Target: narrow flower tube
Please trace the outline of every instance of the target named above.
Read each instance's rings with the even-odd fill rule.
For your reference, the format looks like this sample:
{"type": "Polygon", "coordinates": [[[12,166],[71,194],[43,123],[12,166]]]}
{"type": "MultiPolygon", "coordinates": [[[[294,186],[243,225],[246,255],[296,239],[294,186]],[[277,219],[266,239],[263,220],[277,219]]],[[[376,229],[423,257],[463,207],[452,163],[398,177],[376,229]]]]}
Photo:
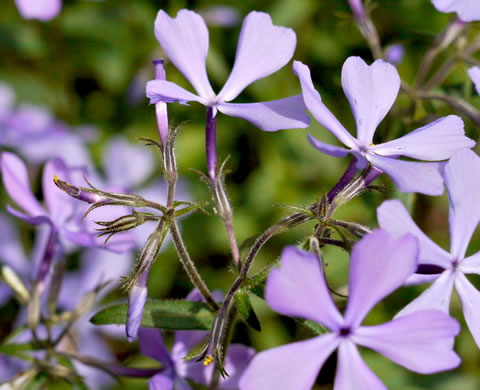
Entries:
{"type": "Polygon", "coordinates": [[[206,124],[206,147],[207,163],[208,173],[211,181],[215,184],[215,175],[217,164],[217,158],[216,135],[216,128],[217,118],[216,113],[211,107],[207,107],[206,124]]]}
{"type": "MultiPolygon", "coordinates": [[[[168,131],[168,125],[167,104],[161,101],[155,104],[156,116],[160,139],[164,147],[167,141],[168,131]]],[[[155,80],[166,80],[166,74],[164,66],[164,59],[159,59],[152,61],[155,67],[155,80]]]]}

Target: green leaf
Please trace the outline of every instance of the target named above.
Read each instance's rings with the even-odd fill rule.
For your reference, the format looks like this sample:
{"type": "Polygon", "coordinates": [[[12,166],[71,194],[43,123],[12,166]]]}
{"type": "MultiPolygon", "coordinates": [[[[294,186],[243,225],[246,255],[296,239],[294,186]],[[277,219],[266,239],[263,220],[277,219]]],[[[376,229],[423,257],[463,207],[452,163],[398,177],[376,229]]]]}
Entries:
{"type": "MultiPolygon", "coordinates": [[[[215,314],[209,310],[207,304],[200,302],[195,302],[183,300],[148,300],[145,305],[141,326],[173,330],[209,330],[214,320],[215,314]]],[[[111,324],[125,324],[127,318],[128,304],[125,303],[108,307],[94,315],[90,320],[94,324],[98,325],[111,324]]]]}
{"type": "Polygon", "coordinates": [[[24,356],[24,352],[32,351],[42,349],[41,346],[34,342],[28,342],[26,343],[16,343],[4,344],[0,346],[0,353],[6,355],[20,357],[24,356]]]}
{"type": "Polygon", "coordinates": [[[308,328],[316,334],[318,335],[322,335],[328,333],[328,329],[324,327],[324,326],[315,322],[311,320],[301,319],[296,318],[296,321],[308,328]]]}
{"type": "Polygon", "coordinates": [[[236,292],[234,296],[234,300],[239,313],[248,325],[257,331],[261,332],[261,325],[259,320],[254,311],[249,298],[249,291],[244,288],[242,288],[236,292]]]}

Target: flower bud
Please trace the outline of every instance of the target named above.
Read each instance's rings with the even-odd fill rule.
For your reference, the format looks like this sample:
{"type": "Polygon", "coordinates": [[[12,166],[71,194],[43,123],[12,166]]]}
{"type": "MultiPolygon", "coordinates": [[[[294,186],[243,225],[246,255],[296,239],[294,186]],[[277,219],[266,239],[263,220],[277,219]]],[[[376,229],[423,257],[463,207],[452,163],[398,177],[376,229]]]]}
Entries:
{"type": "Polygon", "coordinates": [[[135,285],[134,285],[130,292],[128,300],[128,309],[126,327],[126,331],[127,337],[129,342],[133,342],[137,335],[142,319],[144,308],[146,302],[148,290],[146,284],[147,277],[143,278],[140,278],[138,282],[144,281],[135,285]]]}
{"type": "Polygon", "coordinates": [[[30,294],[28,290],[23,282],[16,272],[10,267],[5,265],[0,268],[1,277],[10,288],[12,289],[20,303],[25,304],[29,302],[30,298],[30,294]]]}

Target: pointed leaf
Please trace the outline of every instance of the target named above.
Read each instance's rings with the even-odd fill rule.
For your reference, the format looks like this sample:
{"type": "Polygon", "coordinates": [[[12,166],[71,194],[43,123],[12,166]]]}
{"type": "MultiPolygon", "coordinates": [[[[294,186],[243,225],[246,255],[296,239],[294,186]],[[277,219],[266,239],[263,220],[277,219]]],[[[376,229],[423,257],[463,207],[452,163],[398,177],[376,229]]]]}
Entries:
{"type": "Polygon", "coordinates": [[[251,304],[249,297],[249,291],[244,288],[240,288],[234,296],[235,303],[239,313],[247,324],[254,329],[261,332],[261,325],[259,320],[251,304]]]}
{"type": "MultiPolygon", "coordinates": [[[[207,304],[200,302],[196,302],[181,300],[148,300],[145,305],[141,326],[146,327],[174,330],[209,330],[214,320],[215,314],[209,310],[207,304]]],[[[129,304],[125,303],[107,307],[93,316],[90,320],[94,325],[117,324],[125,324],[129,304]]]]}

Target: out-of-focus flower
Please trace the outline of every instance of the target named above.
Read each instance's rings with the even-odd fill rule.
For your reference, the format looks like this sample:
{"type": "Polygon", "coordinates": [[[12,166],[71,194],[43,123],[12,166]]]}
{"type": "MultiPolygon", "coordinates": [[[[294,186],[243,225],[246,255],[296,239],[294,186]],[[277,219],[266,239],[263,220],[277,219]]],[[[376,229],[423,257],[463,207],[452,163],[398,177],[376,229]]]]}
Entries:
{"type": "Polygon", "coordinates": [[[28,19],[37,19],[43,21],[48,21],[56,17],[59,13],[61,9],[62,4],[62,0],[15,0],[16,5],[19,11],[23,18],[28,19]]]}
{"type": "Polygon", "coordinates": [[[445,13],[456,12],[458,17],[464,22],[480,21],[480,2],[477,0],[432,0],[433,4],[437,10],[445,13]]]}
{"type": "MultiPolygon", "coordinates": [[[[194,362],[188,362],[183,359],[191,349],[200,343],[207,335],[207,331],[176,331],[171,353],[166,349],[160,329],[140,328],[138,336],[141,352],[146,355],[162,363],[163,368],[149,380],[150,389],[158,389],[167,390],[178,389],[187,390],[192,389],[184,379],[208,386],[213,374],[214,366],[205,367],[202,363],[194,362]]],[[[225,360],[225,368],[230,375],[220,380],[220,389],[237,389],[239,379],[248,363],[254,354],[254,349],[241,345],[231,344],[225,360]]],[[[199,302],[202,298],[197,290],[193,290],[186,299],[199,302]]],[[[221,298],[221,293],[215,291],[213,295],[216,299],[221,298]]]]}
{"type": "Polygon", "coordinates": [[[385,60],[390,63],[394,65],[396,65],[400,64],[403,60],[405,53],[405,49],[403,45],[401,44],[392,44],[386,48],[385,55],[385,60]]]}
{"type": "Polygon", "coordinates": [[[355,18],[358,22],[363,23],[365,20],[365,11],[362,0],[349,0],[349,4],[351,8],[355,18]]]}
{"type": "Polygon", "coordinates": [[[450,232],[451,240],[449,253],[444,250],[430,240],[414,223],[404,206],[397,200],[386,201],[377,210],[378,220],[381,227],[395,236],[399,236],[409,232],[418,238],[420,251],[419,256],[419,265],[434,266],[441,271],[428,277],[435,279],[434,283],[417,298],[404,308],[397,316],[404,316],[422,309],[437,309],[448,313],[451,296],[454,284],[461,301],[466,322],[478,346],[480,347],[480,292],[466,279],[465,274],[480,274],[480,252],[465,258],[465,254],[470,240],[475,229],[480,221],[480,205],[478,201],[480,194],[480,159],[473,151],[463,150],[454,155],[446,165],[444,171],[445,182],[450,202],[449,214],[450,232]]]}
{"type": "Polygon", "coordinates": [[[480,67],[476,66],[474,66],[468,70],[468,73],[474,84],[476,90],[479,95],[480,95],[480,67]]]}
{"type": "Polygon", "coordinates": [[[374,305],[398,288],[416,270],[418,249],[415,237],[406,235],[394,240],[386,231],[378,230],[366,236],[354,246],[350,259],[349,299],[344,316],[340,314],[330,295],[318,259],[311,253],[288,247],[282,253],[281,268],[272,270],[266,284],[266,300],[273,309],[285,315],[305,318],[321,323],[330,329],[330,333],[308,340],[294,343],[262,352],[256,355],[240,380],[240,390],[273,389],[305,390],[311,388],[321,367],[334,350],[338,349],[337,369],[334,388],[341,390],[368,389],[385,389],[384,385],[361,359],[357,345],[370,348],[412,371],[427,374],[455,368],[461,361],[452,349],[454,338],[460,328],[457,322],[446,314],[438,310],[421,311],[377,326],[361,326],[362,321],[374,305]]]}
{"type": "Polygon", "coordinates": [[[240,12],[236,8],[229,6],[222,6],[214,5],[198,10],[199,13],[203,18],[208,25],[222,27],[231,27],[235,26],[239,23],[240,19],[240,12]]]}
{"type": "Polygon", "coordinates": [[[373,137],[377,127],[389,111],[395,100],[400,87],[400,78],[394,66],[379,59],[369,66],[360,57],[349,57],[342,67],[342,86],[352,108],[357,127],[357,137],[355,138],[348,132],[323,103],[319,94],[313,86],[309,67],[295,60],[293,68],[300,80],[306,106],[318,122],[350,149],[347,149],[326,144],[309,135],[309,140],[314,147],[326,154],[336,157],[344,157],[350,153],[357,157],[357,169],[364,169],[368,163],[388,174],[399,189],[404,192],[417,192],[433,195],[443,194],[443,182],[439,169],[442,163],[425,163],[399,160],[400,156],[429,161],[438,161],[448,159],[458,150],[473,147],[476,143],[464,135],[463,122],[460,117],[452,115],[441,118],[398,139],[377,145],[373,144],[373,137]]]}
{"type": "Polygon", "coordinates": [[[152,80],[147,83],[146,93],[152,103],[163,102],[178,102],[185,104],[190,101],[195,101],[219,111],[227,115],[246,119],[263,130],[270,131],[291,128],[308,128],[309,121],[301,95],[268,102],[242,104],[228,103],[239,95],[248,85],[273,73],[285,65],[292,58],[296,44],[296,36],[292,29],[272,25],[270,15],[259,12],[250,12],[244,20],[239,39],[234,67],[222,90],[216,95],[207,78],[206,63],[209,43],[207,26],[199,15],[189,10],[181,10],[175,19],[168,16],[164,11],[160,9],[155,22],[155,34],[166,55],[191,83],[198,95],[193,94],[171,82],[163,80],[152,80]]]}

